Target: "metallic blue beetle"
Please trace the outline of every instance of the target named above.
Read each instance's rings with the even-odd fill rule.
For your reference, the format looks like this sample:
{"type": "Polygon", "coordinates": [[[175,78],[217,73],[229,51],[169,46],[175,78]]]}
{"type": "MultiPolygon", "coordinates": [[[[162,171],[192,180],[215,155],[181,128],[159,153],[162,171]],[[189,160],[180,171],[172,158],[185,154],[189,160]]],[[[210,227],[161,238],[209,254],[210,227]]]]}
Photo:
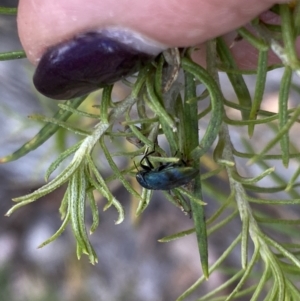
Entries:
{"type": "Polygon", "coordinates": [[[183,185],[187,184],[199,174],[199,169],[194,168],[189,166],[182,160],[177,163],[168,163],[162,164],[155,169],[147,157],[154,152],[150,153],[146,153],[140,162],[140,166],[144,169],[137,172],[136,177],[139,184],[143,187],[147,189],[154,190],[170,190],[183,185]],[[148,165],[142,164],[145,159],[148,165]]]}

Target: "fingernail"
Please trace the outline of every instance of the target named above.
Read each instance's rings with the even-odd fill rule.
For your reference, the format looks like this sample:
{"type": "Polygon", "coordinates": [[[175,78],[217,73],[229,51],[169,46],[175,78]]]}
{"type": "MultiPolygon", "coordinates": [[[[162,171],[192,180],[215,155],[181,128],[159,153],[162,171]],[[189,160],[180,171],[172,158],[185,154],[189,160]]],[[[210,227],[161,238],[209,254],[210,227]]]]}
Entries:
{"type": "Polygon", "coordinates": [[[35,72],[33,79],[34,85],[39,92],[48,97],[55,99],[69,99],[85,95],[106,85],[114,83],[122,78],[130,75],[137,71],[139,66],[152,60],[155,56],[166,48],[162,45],[146,39],[140,35],[125,30],[115,29],[107,29],[97,32],[90,32],[79,35],[68,41],[63,42],[48,49],[40,60],[35,72]]]}

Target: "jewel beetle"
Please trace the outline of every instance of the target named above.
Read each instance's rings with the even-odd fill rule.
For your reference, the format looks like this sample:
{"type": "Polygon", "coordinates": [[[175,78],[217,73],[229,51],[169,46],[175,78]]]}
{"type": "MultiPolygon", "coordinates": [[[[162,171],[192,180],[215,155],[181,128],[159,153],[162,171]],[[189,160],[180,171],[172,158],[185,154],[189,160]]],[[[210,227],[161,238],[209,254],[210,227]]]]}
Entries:
{"type": "Polygon", "coordinates": [[[155,169],[147,157],[154,152],[144,154],[146,155],[141,159],[140,164],[142,170],[138,171],[136,175],[136,179],[141,186],[147,189],[152,190],[170,190],[186,184],[196,177],[199,173],[199,169],[189,166],[182,160],[177,163],[168,163],[162,164],[155,169]],[[141,163],[145,160],[148,165],[141,163]]]}

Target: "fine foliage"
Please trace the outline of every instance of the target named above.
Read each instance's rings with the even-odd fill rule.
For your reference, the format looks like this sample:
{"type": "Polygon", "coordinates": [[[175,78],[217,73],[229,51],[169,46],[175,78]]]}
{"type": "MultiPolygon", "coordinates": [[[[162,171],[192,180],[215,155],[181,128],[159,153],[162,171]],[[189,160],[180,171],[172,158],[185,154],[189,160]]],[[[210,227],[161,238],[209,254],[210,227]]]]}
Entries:
{"type": "MultiPolygon", "coordinates": [[[[99,114],[95,115],[78,109],[86,97],[74,99],[59,105],[59,111],[51,118],[40,116],[33,117],[46,123],[37,135],[14,153],[0,159],[1,164],[20,158],[41,145],[61,128],[65,129],[83,137],[79,142],[67,149],[50,165],[46,175],[46,182],[66,158],[72,157],[71,162],[44,186],[29,194],[13,199],[17,203],[7,212],[8,216],[21,207],[33,202],[66,183],[67,187],[59,209],[63,222],[55,234],[40,246],[45,245],[55,240],[70,223],[77,243],[77,257],[86,254],[92,264],[97,263],[97,256],[88,236],[95,231],[99,223],[97,203],[93,192],[97,191],[108,200],[103,210],[113,207],[119,212],[116,224],[122,223],[124,216],[124,208],[110,191],[110,182],[117,179],[139,203],[136,214],[141,216],[151,200],[152,191],[144,189],[136,191],[131,182],[137,171],[133,163],[126,170],[120,170],[107,146],[111,138],[124,137],[137,148],[131,153],[121,149],[116,155],[131,158],[155,149],[155,155],[149,157],[153,163],[175,163],[182,158],[193,168],[200,168],[204,158],[211,160],[213,168],[196,176],[188,185],[164,192],[168,200],[193,216],[194,228],[162,238],[162,243],[196,233],[203,275],[176,300],[184,300],[197,290],[216,270],[224,268],[224,264],[235,248],[240,246],[240,270],[231,272],[227,281],[204,296],[198,295],[198,300],[232,300],[243,297],[247,300],[300,300],[300,292],[296,281],[300,271],[300,265],[298,237],[290,237],[285,241],[278,239],[276,234],[287,233],[286,227],[297,227],[300,220],[280,219],[273,217],[270,207],[282,206],[283,210],[289,206],[297,207],[300,203],[300,197],[297,191],[300,166],[296,169],[289,179],[284,178],[269,164],[270,160],[278,160],[286,168],[293,159],[298,165],[300,154],[290,135],[291,129],[297,126],[300,114],[300,106],[290,107],[288,102],[291,89],[300,92],[300,87],[292,81],[293,74],[300,75],[300,63],[296,52],[295,41],[300,32],[300,6],[298,1],[295,7],[280,4],[272,8],[272,13],[280,15],[281,25],[267,24],[256,18],[249,26],[237,29],[236,44],[241,38],[258,52],[257,70],[243,70],[239,68],[227,45],[221,37],[207,42],[207,60],[206,69],[198,65],[190,58],[196,48],[168,50],[139,71],[137,75],[124,81],[131,89],[130,95],[117,103],[112,100],[112,86],[106,86],[102,92],[99,114]],[[239,215],[241,223],[238,235],[218,259],[210,265],[208,261],[208,237],[239,215]],[[283,69],[278,96],[278,113],[262,109],[268,72],[277,68],[283,69]],[[102,175],[92,156],[96,146],[103,153],[113,173],[109,178],[102,175]],[[92,129],[79,129],[67,121],[71,115],[92,118],[96,124],[92,129]],[[237,102],[226,98],[220,86],[219,71],[226,74],[236,95],[237,102]],[[249,159],[248,163],[259,168],[261,173],[253,177],[244,177],[239,172],[241,159],[249,159]],[[251,143],[250,139],[262,126],[271,133],[257,151],[251,143]],[[205,194],[219,202],[219,207],[212,216],[205,218],[205,194]],[[225,177],[229,194],[212,188],[208,180],[225,177]],[[256,74],[255,90],[252,97],[243,75],[256,74]],[[157,139],[164,136],[174,157],[170,157],[158,144],[157,139]],[[87,208],[91,209],[93,221],[91,228],[86,230],[85,213],[87,208]],[[279,57],[280,64],[268,66],[268,55],[271,51],[279,57]],[[237,139],[233,138],[241,127],[247,128],[247,133],[237,139]],[[270,187],[259,186],[258,182],[268,179],[274,184],[270,187]],[[229,109],[238,112],[233,120],[227,113],[229,109]],[[121,122],[124,130],[119,132],[114,126],[121,122]],[[208,125],[199,132],[199,124],[203,121],[208,125]],[[221,293],[234,287],[228,296],[221,293]],[[286,194],[286,198],[278,199],[278,193],[286,194]],[[235,145],[243,145],[243,152],[235,145]],[[274,150],[279,146],[280,152],[276,154],[274,150]],[[204,101],[209,104],[203,109],[204,101]]],[[[0,60],[24,58],[23,51],[0,54],[0,60]]],[[[0,13],[14,13],[13,9],[0,8],[0,13]]]]}

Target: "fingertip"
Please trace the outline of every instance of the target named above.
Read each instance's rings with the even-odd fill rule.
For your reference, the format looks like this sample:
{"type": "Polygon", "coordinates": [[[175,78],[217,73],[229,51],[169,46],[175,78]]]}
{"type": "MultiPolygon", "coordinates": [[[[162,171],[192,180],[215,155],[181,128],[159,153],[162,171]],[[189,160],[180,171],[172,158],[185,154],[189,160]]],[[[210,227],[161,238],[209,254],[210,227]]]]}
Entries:
{"type": "Polygon", "coordinates": [[[120,0],[116,1],[106,0],[88,0],[83,4],[82,0],[46,0],[37,2],[36,0],[20,0],[18,18],[18,24],[20,39],[29,60],[38,65],[34,78],[34,82],[37,88],[42,94],[55,99],[68,99],[86,94],[104,85],[113,83],[122,77],[132,74],[137,68],[133,60],[146,61],[167,47],[184,47],[193,46],[227,32],[247,22],[270,5],[270,1],[254,0],[249,0],[246,6],[242,1],[234,0],[223,1],[219,0],[187,0],[183,2],[178,0],[155,1],[151,0],[120,0]],[[119,46],[123,45],[128,50],[125,57],[122,52],[113,47],[111,51],[119,57],[112,57],[109,52],[111,47],[105,47],[98,41],[94,46],[93,50],[99,46],[100,51],[92,51],[91,55],[86,55],[89,49],[82,46],[85,42],[79,37],[96,33],[101,33],[102,37],[104,32],[106,37],[119,46]],[[74,48],[64,56],[59,55],[75,41],[80,41],[75,52],[74,48]],[[253,9],[249,10],[249,5],[253,5],[253,9]],[[83,48],[83,52],[77,50],[83,48]]]}
{"type": "Polygon", "coordinates": [[[196,45],[207,40],[225,33],[246,23],[254,17],[272,5],[271,1],[251,0],[247,2],[234,0],[223,1],[219,0],[187,0],[183,1],[177,0],[160,1],[146,0],[120,0],[116,1],[106,0],[86,0],[83,5],[82,0],[46,0],[42,1],[30,0],[20,0],[18,18],[18,25],[20,38],[29,59],[36,64],[44,51],[49,47],[71,38],[78,34],[90,31],[103,29],[109,27],[119,27],[137,32],[154,41],[170,47],[184,47],[196,45]]]}

